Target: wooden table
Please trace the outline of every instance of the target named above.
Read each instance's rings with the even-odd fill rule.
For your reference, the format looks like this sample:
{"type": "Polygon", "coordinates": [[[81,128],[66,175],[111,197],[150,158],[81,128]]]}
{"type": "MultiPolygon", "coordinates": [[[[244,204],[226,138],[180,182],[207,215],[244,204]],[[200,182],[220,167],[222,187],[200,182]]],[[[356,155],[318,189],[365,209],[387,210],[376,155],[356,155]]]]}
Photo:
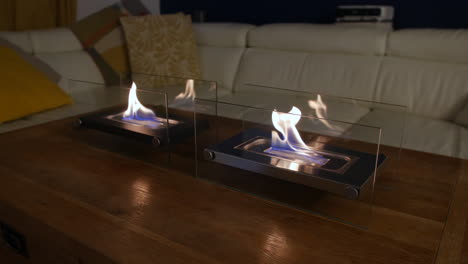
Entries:
{"type": "MultiPolygon", "coordinates": [[[[399,172],[379,175],[375,190],[375,204],[372,217],[367,230],[358,228],[201,180],[175,170],[150,163],[157,155],[145,160],[154,150],[138,148],[121,139],[98,132],[72,129],[72,118],[0,135],[0,221],[25,236],[28,258],[18,255],[0,242],[0,263],[262,263],[399,263],[468,263],[468,240],[465,235],[468,213],[468,161],[406,150],[402,152],[399,172]]],[[[383,147],[382,152],[396,153],[395,149],[383,147]]]]}

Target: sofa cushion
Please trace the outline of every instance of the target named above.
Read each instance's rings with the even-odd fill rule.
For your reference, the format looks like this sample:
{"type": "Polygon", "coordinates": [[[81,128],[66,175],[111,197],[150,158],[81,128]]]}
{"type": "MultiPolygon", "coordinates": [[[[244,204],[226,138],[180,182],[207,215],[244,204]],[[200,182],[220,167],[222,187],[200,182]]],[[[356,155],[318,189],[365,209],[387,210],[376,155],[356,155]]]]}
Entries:
{"type": "Polygon", "coordinates": [[[247,33],[255,26],[246,24],[224,23],[194,23],[193,27],[198,46],[199,45],[230,48],[245,48],[247,43],[247,33]]]}
{"type": "Polygon", "coordinates": [[[460,127],[460,135],[459,148],[459,152],[458,157],[462,158],[463,159],[468,159],[468,128],[460,127]]]}
{"type": "Polygon", "coordinates": [[[55,83],[59,82],[61,78],[60,74],[53,69],[48,65],[41,60],[37,58],[32,55],[27,53],[17,46],[6,40],[0,38],[0,46],[8,47],[9,48],[13,50],[19,55],[23,58],[22,59],[26,61],[34,67],[45,75],[50,80],[55,83]]]}
{"type": "Polygon", "coordinates": [[[65,91],[67,86],[68,78],[86,81],[104,83],[103,78],[98,68],[89,55],[84,52],[81,45],[68,29],[60,28],[55,29],[19,32],[0,32],[0,36],[5,36],[6,39],[22,49],[24,51],[31,54],[35,53],[36,57],[43,61],[62,76],[59,84],[65,91]],[[34,38],[34,44],[32,40],[34,38]]]}
{"type": "Polygon", "coordinates": [[[253,48],[249,48],[243,56],[235,82],[235,91],[246,90],[251,88],[246,84],[252,84],[306,92],[311,93],[320,93],[363,100],[372,100],[374,96],[375,83],[377,78],[378,70],[381,62],[381,58],[373,56],[364,56],[348,54],[321,54],[273,50],[253,48]]]}
{"type": "Polygon", "coordinates": [[[381,62],[381,57],[371,56],[366,56],[347,54],[317,54],[313,53],[308,55],[304,62],[297,90],[308,92],[314,92],[343,97],[372,101],[379,67],[381,62]]]}
{"type": "Polygon", "coordinates": [[[29,115],[27,117],[8,122],[0,124],[0,134],[25,128],[40,124],[48,121],[43,120],[32,120],[29,115]]]}
{"type": "Polygon", "coordinates": [[[224,89],[232,91],[234,87],[234,80],[238,70],[239,64],[247,43],[247,34],[250,29],[254,28],[254,26],[246,24],[222,23],[194,23],[193,27],[199,51],[202,76],[203,79],[217,81],[218,89],[224,89]]]}
{"type": "Polygon", "coordinates": [[[65,52],[74,51],[79,51],[83,49],[82,45],[73,33],[67,28],[56,28],[58,29],[42,30],[38,30],[30,31],[30,35],[32,46],[33,52],[34,54],[49,53],[65,52]]]}
{"type": "Polygon", "coordinates": [[[98,83],[104,83],[104,80],[99,70],[94,62],[87,52],[83,51],[75,51],[71,52],[49,53],[38,54],[37,57],[42,60],[62,75],[62,77],[69,79],[86,81],[98,83]]]}
{"type": "Polygon", "coordinates": [[[0,56],[2,59],[0,62],[0,71],[2,75],[2,89],[0,89],[0,122],[10,121],[24,116],[71,103],[71,99],[61,90],[59,86],[50,80],[41,72],[22,58],[21,56],[12,49],[4,46],[0,46],[0,56]]]}
{"type": "Polygon", "coordinates": [[[330,53],[344,53],[374,55],[384,55],[387,31],[382,29],[362,27],[345,27],[333,25],[293,24],[272,24],[258,27],[249,31],[248,42],[249,47],[292,51],[330,53]]]}
{"type": "Polygon", "coordinates": [[[250,87],[245,84],[252,84],[294,90],[296,90],[298,86],[298,82],[302,72],[303,66],[307,58],[308,54],[303,52],[294,52],[253,48],[249,48],[243,55],[235,81],[235,91],[250,89],[250,87]]]}
{"type": "Polygon", "coordinates": [[[25,52],[31,54],[33,53],[33,46],[31,40],[30,35],[28,31],[14,32],[2,31],[4,32],[0,32],[0,38],[3,38],[9,41],[15,45],[19,47],[25,52]]]}
{"type": "Polygon", "coordinates": [[[32,115],[27,119],[32,121],[35,123],[43,123],[70,117],[95,111],[102,109],[102,106],[95,104],[83,104],[77,103],[75,104],[67,105],[62,107],[39,113],[32,115]]]}
{"type": "Polygon", "coordinates": [[[415,60],[393,57],[383,58],[377,82],[375,100],[379,102],[388,103],[407,106],[409,112],[415,114],[437,119],[449,120],[453,120],[458,112],[464,105],[468,96],[468,65],[460,64],[453,64],[415,60]]]}
{"type": "Polygon", "coordinates": [[[83,104],[75,102],[75,103],[68,105],[63,106],[58,108],[35,114],[30,115],[26,117],[6,123],[0,124],[0,133],[4,133],[41,124],[48,122],[70,117],[95,111],[102,109],[102,106],[95,104],[83,104]]]}
{"type": "MultiPolygon", "coordinates": [[[[452,123],[441,120],[423,117],[409,113],[391,111],[380,109],[374,109],[362,118],[358,123],[365,125],[378,127],[382,128],[381,144],[396,147],[401,147],[418,151],[433,153],[447,156],[458,157],[459,135],[460,127],[452,123]]],[[[362,131],[352,131],[352,138],[367,142],[375,140],[368,140],[375,135],[369,135],[362,131]]]]}
{"type": "Polygon", "coordinates": [[[457,126],[452,123],[444,121],[421,117],[419,116],[409,115],[407,119],[403,144],[403,148],[411,149],[426,152],[455,157],[458,157],[459,135],[459,126],[457,126]]]}
{"type": "Polygon", "coordinates": [[[202,79],[216,81],[219,89],[232,91],[234,84],[234,80],[245,48],[235,48],[219,47],[199,45],[198,47],[200,62],[202,77],[202,79]]]}
{"type": "MultiPolygon", "coordinates": [[[[201,75],[200,69],[199,56],[193,32],[190,16],[186,16],[181,13],[168,15],[151,15],[139,17],[123,17],[121,21],[124,29],[129,51],[132,73],[144,73],[156,75],[200,79],[201,75]]],[[[145,84],[142,79],[138,81],[145,84]]],[[[159,85],[156,83],[151,83],[151,85],[159,85]]]]}
{"type": "Polygon", "coordinates": [[[468,63],[468,52],[466,52],[466,48],[468,45],[468,30],[429,29],[408,29],[391,32],[389,36],[387,54],[391,56],[395,56],[428,60],[441,61],[453,63],[468,63]]]}
{"type": "Polygon", "coordinates": [[[455,123],[460,124],[458,125],[464,126],[468,128],[468,103],[466,103],[463,109],[458,113],[456,118],[455,119],[455,123]]]}

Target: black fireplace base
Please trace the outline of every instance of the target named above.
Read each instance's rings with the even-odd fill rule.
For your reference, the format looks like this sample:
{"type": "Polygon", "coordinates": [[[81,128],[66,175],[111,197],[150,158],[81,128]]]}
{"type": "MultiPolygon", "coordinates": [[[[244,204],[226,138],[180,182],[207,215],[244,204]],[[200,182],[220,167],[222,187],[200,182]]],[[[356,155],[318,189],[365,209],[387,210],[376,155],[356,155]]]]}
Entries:
{"type": "MultiPolygon", "coordinates": [[[[79,117],[78,124],[81,127],[97,130],[112,134],[130,138],[143,142],[157,146],[157,147],[166,145],[170,142],[175,143],[189,137],[193,137],[194,133],[194,128],[193,113],[177,111],[179,113],[169,113],[168,118],[163,115],[157,119],[162,123],[157,127],[150,127],[137,124],[116,118],[120,114],[126,110],[126,106],[116,106],[86,115],[79,117]]],[[[167,112],[163,106],[146,106],[157,114],[167,112]]]]}
{"type": "MultiPolygon", "coordinates": [[[[245,147],[250,142],[262,140],[267,141],[271,140],[271,130],[251,129],[237,135],[219,144],[209,147],[204,150],[205,159],[221,164],[285,181],[306,186],[336,194],[351,199],[359,199],[362,190],[367,189],[368,185],[373,183],[372,179],[375,169],[377,156],[373,154],[351,150],[322,143],[320,149],[315,150],[331,160],[322,166],[298,164],[287,160],[278,160],[278,157],[259,151],[266,147],[258,147],[250,149],[245,147]]],[[[377,167],[380,167],[386,158],[383,154],[378,155],[377,167]]]]}

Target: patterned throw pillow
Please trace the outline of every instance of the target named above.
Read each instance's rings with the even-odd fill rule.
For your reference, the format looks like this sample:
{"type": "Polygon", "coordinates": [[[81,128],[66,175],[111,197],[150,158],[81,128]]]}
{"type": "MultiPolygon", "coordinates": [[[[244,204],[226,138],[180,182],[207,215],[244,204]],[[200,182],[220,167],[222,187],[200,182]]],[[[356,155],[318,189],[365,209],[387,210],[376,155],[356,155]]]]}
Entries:
{"type": "Polygon", "coordinates": [[[153,78],[145,78],[141,73],[155,75],[199,79],[201,75],[198,53],[190,16],[186,16],[181,13],[176,14],[164,15],[152,15],[140,17],[125,17],[121,18],[122,25],[124,29],[125,34],[129,51],[130,61],[134,81],[138,81],[140,85],[147,86],[154,86],[170,84],[175,79],[153,78]]]}
{"type": "Polygon", "coordinates": [[[79,21],[70,27],[77,37],[94,60],[101,72],[107,84],[119,84],[121,80],[121,76],[125,78],[130,71],[128,58],[128,54],[122,29],[120,22],[120,18],[124,16],[137,15],[144,15],[150,13],[139,0],[122,0],[121,3],[114,4],[95,13],[79,21]]]}

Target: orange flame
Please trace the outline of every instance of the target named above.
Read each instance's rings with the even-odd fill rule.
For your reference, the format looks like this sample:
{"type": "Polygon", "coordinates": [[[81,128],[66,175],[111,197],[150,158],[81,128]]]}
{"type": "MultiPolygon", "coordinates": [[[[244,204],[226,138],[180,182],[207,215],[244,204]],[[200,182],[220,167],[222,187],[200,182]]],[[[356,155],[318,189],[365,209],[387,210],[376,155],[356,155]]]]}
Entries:
{"type": "Polygon", "coordinates": [[[194,88],[194,80],[192,79],[188,79],[186,82],[185,90],[184,92],[179,94],[175,97],[175,101],[177,102],[181,102],[194,101],[196,94],[194,88]]]}
{"type": "Polygon", "coordinates": [[[334,130],[341,130],[340,128],[333,125],[327,120],[326,121],[327,115],[327,106],[323,101],[321,97],[321,95],[317,95],[317,100],[310,100],[308,101],[309,107],[315,110],[316,116],[320,119],[317,119],[327,127],[334,130]]]}

